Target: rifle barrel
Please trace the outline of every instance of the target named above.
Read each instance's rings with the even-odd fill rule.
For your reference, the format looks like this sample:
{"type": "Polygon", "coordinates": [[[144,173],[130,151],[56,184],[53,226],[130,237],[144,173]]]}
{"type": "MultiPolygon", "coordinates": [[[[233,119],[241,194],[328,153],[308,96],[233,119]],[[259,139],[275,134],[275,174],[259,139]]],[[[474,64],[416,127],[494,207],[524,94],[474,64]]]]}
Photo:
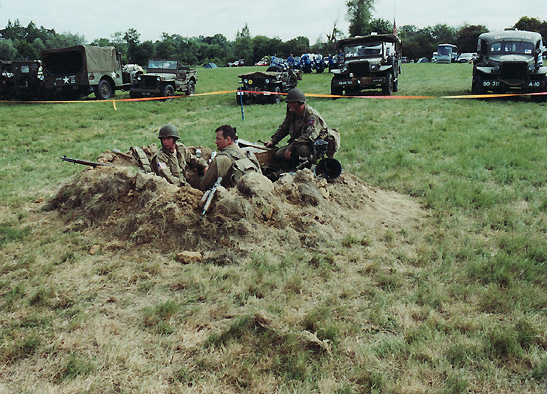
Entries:
{"type": "Polygon", "coordinates": [[[69,162],[76,164],[78,164],[95,167],[100,166],[114,166],[113,164],[109,163],[105,163],[90,161],[83,160],[79,159],[71,158],[64,156],[60,158],[62,159],[61,160],[69,162]]]}

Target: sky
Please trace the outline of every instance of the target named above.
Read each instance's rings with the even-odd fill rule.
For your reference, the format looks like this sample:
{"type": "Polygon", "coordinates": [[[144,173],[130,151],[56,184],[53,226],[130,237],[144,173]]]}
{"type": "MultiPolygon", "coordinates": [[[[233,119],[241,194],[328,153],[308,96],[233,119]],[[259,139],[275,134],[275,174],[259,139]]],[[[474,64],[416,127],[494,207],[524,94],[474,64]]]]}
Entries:
{"type": "MultiPolygon", "coordinates": [[[[21,25],[26,26],[31,22],[57,32],[84,35],[86,44],[98,38],[111,38],[114,33],[134,28],[140,35],[141,42],[148,40],[155,41],[161,39],[162,33],[178,34],[184,37],[209,36],[221,33],[230,41],[235,40],[237,33],[247,24],[252,37],[262,35],[272,38],[277,37],[285,41],[300,36],[308,37],[312,45],[319,40],[324,41],[327,33],[331,32],[334,24],[347,36],[349,24],[347,20],[345,0],[206,0],[202,1],[178,0],[92,0],[88,1],[68,0],[0,0],[0,28],[4,28],[10,19],[13,23],[17,18],[21,25]]],[[[482,24],[492,31],[511,26],[524,16],[547,20],[547,0],[376,0],[372,18],[381,18],[392,22],[395,17],[397,26],[414,25],[419,28],[441,24],[457,27],[466,24],[482,24]]]]}

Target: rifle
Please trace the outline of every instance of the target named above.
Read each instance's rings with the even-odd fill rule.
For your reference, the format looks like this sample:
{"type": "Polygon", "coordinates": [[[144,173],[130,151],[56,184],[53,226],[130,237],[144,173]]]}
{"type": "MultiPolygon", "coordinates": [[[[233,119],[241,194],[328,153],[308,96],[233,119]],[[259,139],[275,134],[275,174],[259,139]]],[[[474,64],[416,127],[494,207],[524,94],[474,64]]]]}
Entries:
{"type": "Polygon", "coordinates": [[[218,177],[214,185],[206,193],[206,200],[201,214],[200,219],[203,219],[211,203],[217,188],[221,183],[223,178],[222,177],[218,177]]]}
{"type": "Polygon", "coordinates": [[[105,163],[89,161],[71,158],[69,158],[65,156],[63,156],[62,158],[61,156],[61,160],[77,164],[85,165],[94,167],[94,168],[98,166],[109,166],[113,167],[114,165],[109,163],[105,163]]]}

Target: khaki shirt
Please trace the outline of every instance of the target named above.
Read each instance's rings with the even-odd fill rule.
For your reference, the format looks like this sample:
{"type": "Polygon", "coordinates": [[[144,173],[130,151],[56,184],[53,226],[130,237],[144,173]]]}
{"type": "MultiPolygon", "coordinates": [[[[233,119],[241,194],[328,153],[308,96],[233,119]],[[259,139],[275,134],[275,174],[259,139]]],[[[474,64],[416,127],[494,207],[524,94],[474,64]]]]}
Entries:
{"type": "Polygon", "coordinates": [[[221,153],[217,154],[211,163],[200,184],[200,190],[207,190],[213,186],[219,176],[223,177],[221,184],[226,187],[232,186],[231,181],[231,171],[234,160],[240,159],[246,157],[245,152],[235,143],[224,148],[221,153]]]}
{"type": "Polygon", "coordinates": [[[177,186],[182,186],[187,185],[185,173],[189,166],[196,168],[205,168],[206,164],[205,160],[199,159],[190,152],[190,150],[180,143],[176,143],[176,152],[172,153],[162,148],[156,152],[151,161],[151,168],[156,174],[165,178],[168,182],[177,186]]]}
{"type": "Polygon", "coordinates": [[[327,140],[328,130],[326,123],[318,112],[310,106],[306,105],[303,113],[299,116],[287,109],[286,117],[271,138],[272,143],[275,145],[281,141],[285,136],[289,135],[289,149],[294,150],[300,144],[308,144],[313,143],[319,138],[327,140]]]}

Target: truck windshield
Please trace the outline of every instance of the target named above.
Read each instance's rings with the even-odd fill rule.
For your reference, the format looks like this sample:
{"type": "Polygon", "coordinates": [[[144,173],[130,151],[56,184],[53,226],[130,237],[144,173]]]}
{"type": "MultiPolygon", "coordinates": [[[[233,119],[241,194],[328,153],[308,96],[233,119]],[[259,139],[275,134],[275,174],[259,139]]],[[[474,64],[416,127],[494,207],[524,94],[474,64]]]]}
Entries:
{"type": "Polygon", "coordinates": [[[452,47],[446,46],[439,46],[437,51],[438,55],[451,55],[453,51],[452,47]]]}
{"type": "Polygon", "coordinates": [[[498,42],[493,42],[490,46],[490,54],[524,54],[529,55],[533,54],[534,50],[534,44],[530,42],[514,41],[500,41],[498,42]]]}
{"type": "Polygon", "coordinates": [[[378,43],[370,43],[348,46],[344,47],[344,55],[346,59],[350,59],[354,58],[371,56],[376,57],[382,54],[382,42],[378,43]]]}

